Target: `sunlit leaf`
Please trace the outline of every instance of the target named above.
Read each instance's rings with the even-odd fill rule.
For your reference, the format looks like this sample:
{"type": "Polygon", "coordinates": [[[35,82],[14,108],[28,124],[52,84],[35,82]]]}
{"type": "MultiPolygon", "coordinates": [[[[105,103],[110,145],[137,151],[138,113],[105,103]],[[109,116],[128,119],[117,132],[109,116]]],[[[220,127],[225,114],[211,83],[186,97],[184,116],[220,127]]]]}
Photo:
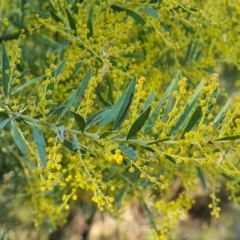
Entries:
{"type": "Polygon", "coordinates": [[[128,159],[135,160],[136,160],[137,156],[135,152],[131,147],[127,147],[122,145],[119,145],[118,147],[121,151],[123,153],[127,156],[130,158],[128,159]]]}
{"type": "Polygon", "coordinates": [[[33,129],[33,137],[34,141],[36,144],[38,151],[39,156],[42,164],[43,168],[46,168],[47,161],[46,154],[46,147],[45,140],[42,133],[38,128],[39,127],[34,126],[33,129]]]}
{"type": "Polygon", "coordinates": [[[147,120],[150,113],[151,107],[152,106],[148,106],[148,107],[136,120],[132,125],[128,133],[127,138],[128,139],[132,137],[138,133],[141,129],[147,120]]]}

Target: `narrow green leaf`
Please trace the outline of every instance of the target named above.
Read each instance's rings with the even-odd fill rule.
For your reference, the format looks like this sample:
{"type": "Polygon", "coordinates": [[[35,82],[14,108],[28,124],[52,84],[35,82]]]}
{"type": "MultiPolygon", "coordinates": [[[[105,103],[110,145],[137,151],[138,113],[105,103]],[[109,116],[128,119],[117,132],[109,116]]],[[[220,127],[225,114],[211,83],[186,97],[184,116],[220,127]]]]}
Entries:
{"type": "Polygon", "coordinates": [[[157,11],[155,9],[151,8],[141,8],[142,11],[146,14],[152,17],[157,18],[159,17],[159,15],[157,11]]]}
{"type": "Polygon", "coordinates": [[[145,26],[146,22],[144,18],[137,13],[129,9],[114,5],[112,5],[111,8],[115,11],[125,11],[127,15],[133,18],[136,22],[137,23],[143,26],[145,26]]]}
{"type": "Polygon", "coordinates": [[[134,98],[136,82],[137,82],[136,76],[134,76],[130,84],[127,89],[126,94],[126,95],[124,98],[119,110],[118,111],[116,119],[114,124],[113,129],[114,130],[118,129],[123,122],[127,117],[128,113],[130,109],[130,107],[134,98]]]}
{"type": "Polygon", "coordinates": [[[8,103],[8,98],[9,96],[11,83],[10,82],[10,68],[9,57],[7,51],[6,46],[3,40],[2,45],[2,59],[1,63],[2,67],[2,80],[3,92],[5,103],[8,103]],[[9,71],[9,73],[6,72],[9,71]]]}
{"type": "Polygon", "coordinates": [[[163,139],[158,139],[147,143],[147,145],[155,144],[155,143],[168,141],[172,139],[168,138],[165,138],[163,139]]]}
{"type": "Polygon", "coordinates": [[[126,89],[123,94],[117,102],[108,113],[104,118],[101,124],[101,128],[105,127],[106,126],[116,118],[120,107],[122,104],[127,92],[127,89],[126,89]]]}
{"type": "Polygon", "coordinates": [[[65,139],[64,138],[63,144],[65,147],[74,152],[77,152],[77,149],[76,148],[74,149],[73,143],[72,143],[69,141],[65,139]]]}
{"type": "Polygon", "coordinates": [[[182,78],[181,72],[179,70],[178,72],[175,79],[173,80],[168,88],[155,108],[151,115],[151,116],[148,121],[145,129],[145,133],[147,133],[154,125],[157,118],[159,114],[160,109],[162,108],[166,100],[172,92],[174,88],[175,89],[176,89],[178,85],[179,80],[182,78]]]}
{"type": "Polygon", "coordinates": [[[115,134],[118,132],[116,131],[107,131],[103,133],[99,136],[99,139],[107,137],[109,135],[115,134]]]}
{"type": "Polygon", "coordinates": [[[72,145],[72,150],[80,150],[80,145],[76,136],[73,136],[72,145]]]}
{"type": "Polygon", "coordinates": [[[116,60],[112,58],[109,58],[109,60],[112,65],[112,66],[116,67],[120,69],[124,72],[128,71],[127,70],[125,66],[116,60]]]}
{"type": "Polygon", "coordinates": [[[131,147],[127,147],[122,145],[119,145],[118,147],[121,151],[123,153],[129,157],[129,159],[134,160],[136,160],[137,156],[135,152],[131,147]]]}
{"type": "Polygon", "coordinates": [[[235,140],[240,139],[240,135],[231,135],[233,136],[230,136],[219,138],[212,141],[220,141],[235,140]]]}
{"type": "Polygon", "coordinates": [[[14,94],[23,89],[35,83],[37,83],[41,81],[45,76],[46,75],[41,75],[43,76],[37,77],[35,78],[30,80],[18,87],[14,89],[13,90],[11,93],[12,94],[14,94]]]}
{"type": "Polygon", "coordinates": [[[152,106],[148,106],[148,107],[136,120],[132,125],[129,131],[127,136],[127,140],[137,134],[143,126],[147,120],[150,113],[151,107],[152,106]]]}
{"type": "Polygon", "coordinates": [[[76,29],[77,31],[75,21],[71,14],[68,10],[69,9],[65,9],[65,10],[67,14],[68,19],[70,27],[71,27],[71,29],[75,31],[75,34],[74,34],[76,37],[76,31],[77,33],[76,29]]]}
{"type": "MultiPolygon", "coordinates": [[[[210,99],[217,99],[218,93],[218,88],[214,89],[214,90],[211,95],[210,99]]],[[[211,103],[208,107],[207,115],[208,114],[209,114],[212,110],[215,104],[211,103]]],[[[219,86],[219,76],[217,79],[218,84],[219,86]]]]}
{"type": "Polygon", "coordinates": [[[58,121],[71,107],[74,107],[76,111],[77,107],[78,108],[80,100],[84,96],[84,92],[87,88],[87,87],[92,75],[92,71],[90,68],[84,77],[80,84],[76,90],[69,98],[69,100],[67,104],[66,104],[64,109],[59,117],[58,121]]]}
{"type": "MultiPolygon", "coordinates": [[[[48,101],[53,99],[54,93],[55,84],[52,80],[47,86],[45,91],[46,95],[45,93],[45,99],[48,101]],[[51,93],[48,93],[49,92],[51,93]]],[[[50,108],[50,104],[49,103],[46,107],[46,108],[50,108]]]]}
{"type": "Polygon", "coordinates": [[[103,13],[105,9],[108,9],[106,8],[108,7],[104,6],[102,7],[101,7],[96,17],[96,19],[98,19],[102,13],[103,13]]]}
{"type": "Polygon", "coordinates": [[[145,111],[152,103],[154,99],[155,91],[156,90],[153,90],[148,98],[144,104],[142,111],[145,111]]]}
{"type": "Polygon", "coordinates": [[[198,106],[195,110],[190,119],[182,134],[181,139],[183,138],[185,133],[190,131],[200,120],[202,115],[202,110],[201,106],[198,106]]]}
{"type": "Polygon", "coordinates": [[[69,45],[70,45],[70,42],[66,41],[64,42],[53,51],[54,54],[64,49],[69,45]]]}
{"type": "Polygon", "coordinates": [[[167,159],[173,163],[176,164],[176,162],[174,158],[169,155],[165,154],[164,154],[167,159]]]}
{"type": "Polygon", "coordinates": [[[79,127],[82,132],[84,132],[86,124],[85,125],[85,121],[83,117],[79,114],[71,111],[71,113],[74,117],[75,120],[79,127]]]}
{"type": "Polygon", "coordinates": [[[1,112],[0,113],[0,120],[1,122],[10,117],[5,113],[1,112]]]}
{"type": "Polygon", "coordinates": [[[105,118],[111,110],[113,108],[106,108],[102,110],[89,116],[88,118],[87,116],[87,121],[86,125],[87,125],[86,129],[90,128],[91,127],[99,122],[104,119],[105,119],[105,118]]]}
{"type": "Polygon", "coordinates": [[[152,227],[153,227],[157,234],[159,234],[158,230],[154,221],[152,214],[147,205],[144,201],[143,204],[145,211],[147,214],[147,216],[149,220],[152,227]]]}
{"type": "MultiPolygon", "coordinates": [[[[64,140],[62,143],[65,147],[72,151],[76,153],[78,150],[79,149],[73,149],[74,146],[72,145],[74,144],[69,141],[65,139],[64,140]]],[[[85,155],[87,151],[84,149],[82,149],[81,148],[80,153],[84,155],[84,153],[85,155]]],[[[90,153],[91,158],[92,157],[96,157],[94,154],[90,153]]]]}
{"type": "Polygon", "coordinates": [[[11,134],[12,136],[14,141],[23,154],[23,155],[27,157],[28,155],[27,147],[25,141],[25,140],[20,129],[17,126],[15,122],[16,121],[11,121],[11,134]]]}
{"type": "Polygon", "coordinates": [[[27,69],[25,70],[21,73],[20,77],[19,78],[21,82],[30,71],[31,70],[27,69]]]}
{"type": "Polygon", "coordinates": [[[114,202],[114,206],[117,207],[119,207],[122,199],[127,189],[127,185],[126,185],[123,187],[122,188],[118,194],[114,202]]]}
{"type": "Polygon", "coordinates": [[[66,63],[66,59],[64,59],[59,65],[55,71],[54,73],[54,77],[57,78],[61,73],[66,63]]]}
{"type": "Polygon", "coordinates": [[[33,129],[33,136],[34,142],[35,142],[37,146],[38,152],[43,168],[46,168],[47,163],[46,152],[46,147],[45,140],[42,133],[38,128],[39,127],[34,126],[33,129]]]}
{"type": "Polygon", "coordinates": [[[183,113],[178,120],[175,126],[171,131],[171,135],[173,134],[179,129],[183,126],[186,121],[188,117],[191,113],[195,106],[198,100],[198,98],[202,91],[204,81],[202,80],[196,89],[192,97],[187,104],[183,112],[183,113]]]}
{"type": "Polygon", "coordinates": [[[213,121],[214,126],[216,126],[224,116],[226,111],[227,111],[228,108],[232,99],[233,98],[230,98],[223,107],[217,115],[213,121]]]}
{"type": "Polygon", "coordinates": [[[139,59],[143,59],[146,57],[142,54],[138,53],[130,53],[126,54],[122,54],[121,56],[125,58],[132,58],[139,59]]]}
{"type": "Polygon", "coordinates": [[[87,36],[88,40],[90,37],[93,37],[93,26],[92,19],[93,13],[93,9],[92,6],[89,12],[87,23],[87,27],[89,31],[88,30],[87,36]]]}
{"type": "Polygon", "coordinates": [[[197,166],[197,168],[198,176],[204,189],[207,189],[207,187],[203,172],[202,173],[202,168],[199,166],[197,166]]]}
{"type": "MultiPolygon", "coordinates": [[[[57,107],[50,109],[48,114],[45,115],[48,117],[50,117],[52,115],[57,115],[61,114],[65,107],[65,105],[63,106],[57,107]]],[[[36,119],[38,119],[44,116],[41,114],[39,114],[33,117],[36,119]]]]}
{"type": "Polygon", "coordinates": [[[8,122],[16,118],[14,117],[10,117],[4,120],[0,123],[0,129],[4,128],[7,124],[8,122]]]}
{"type": "Polygon", "coordinates": [[[99,87],[96,87],[95,90],[96,90],[96,94],[98,97],[98,98],[102,104],[106,107],[108,107],[112,105],[106,101],[102,95],[100,89],[99,91],[99,87]]]}
{"type": "Polygon", "coordinates": [[[72,77],[75,77],[78,73],[81,67],[83,62],[81,61],[80,61],[75,64],[75,68],[73,72],[72,77]]]}
{"type": "Polygon", "coordinates": [[[34,38],[41,42],[43,44],[49,47],[54,49],[57,48],[58,44],[54,39],[55,38],[51,38],[45,35],[42,35],[39,33],[40,34],[36,33],[34,34],[34,38]]]}
{"type": "Polygon", "coordinates": [[[58,135],[59,138],[61,142],[64,142],[64,127],[62,124],[61,126],[57,126],[55,127],[57,131],[58,135]]]}
{"type": "Polygon", "coordinates": [[[174,84],[171,92],[167,101],[166,108],[165,106],[164,112],[162,117],[162,121],[164,122],[168,122],[167,121],[169,117],[168,115],[171,110],[172,110],[175,97],[171,94],[175,91],[178,91],[179,89],[179,88],[178,84],[181,79],[182,79],[182,75],[180,71],[178,71],[176,76],[174,80],[174,84]]]}
{"type": "Polygon", "coordinates": [[[50,8],[50,13],[53,19],[57,22],[63,22],[61,18],[51,9],[50,8]]]}
{"type": "Polygon", "coordinates": [[[108,80],[108,89],[109,87],[108,96],[108,101],[110,101],[112,105],[114,104],[113,95],[113,86],[112,79],[111,81],[109,77],[107,80],[108,80]]]}
{"type": "Polygon", "coordinates": [[[77,89],[73,99],[71,107],[72,106],[75,107],[76,110],[78,108],[80,99],[84,96],[84,92],[87,88],[89,82],[92,76],[92,69],[90,68],[85,75],[81,83],[77,89]]]}
{"type": "Polygon", "coordinates": [[[198,42],[190,42],[189,44],[187,53],[186,58],[186,63],[191,61],[192,60],[196,58],[197,52],[198,42]]]}
{"type": "Polygon", "coordinates": [[[152,147],[145,146],[141,146],[140,144],[140,147],[150,152],[154,152],[153,153],[155,152],[154,149],[150,148],[152,147]]]}

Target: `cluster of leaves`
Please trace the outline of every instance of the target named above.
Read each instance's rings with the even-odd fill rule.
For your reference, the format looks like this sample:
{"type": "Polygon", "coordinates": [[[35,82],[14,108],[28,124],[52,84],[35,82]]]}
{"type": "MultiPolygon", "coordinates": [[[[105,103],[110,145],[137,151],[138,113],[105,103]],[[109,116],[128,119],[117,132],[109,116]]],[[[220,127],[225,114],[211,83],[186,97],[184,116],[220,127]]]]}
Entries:
{"type": "Polygon", "coordinates": [[[67,212],[76,200],[88,204],[90,197],[101,211],[107,209],[115,215],[120,206],[130,201],[134,197],[138,197],[142,203],[153,228],[156,239],[162,239],[172,232],[181,213],[190,209],[193,203],[192,194],[195,190],[195,183],[199,180],[204,188],[211,193],[212,203],[212,215],[218,217],[220,211],[216,194],[219,189],[221,177],[227,179],[231,198],[238,207],[239,199],[239,149],[240,128],[238,117],[240,110],[240,100],[236,98],[233,110],[230,109],[231,98],[219,109],[216,105],[219,87],[218,75],[207,75],[221,61],[231,54],[232,59],[227,61],[238,67],[238,42],[231,42],[233,33],[231,28],[235,23],[234,17],[218,29],[221,19],[215,20],[221,11],[223,20],[231,13],[238,17],[237,5],[233,3],[225,6],[225,1],[213,8],[210,1],[202,3],[170,1],[84,1],[80,3],[73,1],[69,4],[52,1],[37,5],[34,14],[27,8],[30,1],[20,3],[23,13],[21,17],[11,10],[7,11],[9,2],[2,4],[1,18],[2,22],[1,67],[0,123],[1,137],[5,139],[0,152],[14,155],[19,161],[28,181],[25,191],[31,196],[30,201],[35,221],[35,226],[39,226],[46,221],[53,228],[64,223],[67,212]],[[171,187],[177,179],[181,179],[184,190],[176,199],[170,201],[171,187]],[[21,153],[20,157],[12,148],[16,145],[21,153]],[[10,26],[2,16],[7,16],[10,22],[10,26]],[[205,77],[197,86],[200,76],[205,77]],[[16,38],[15,29],[19,29],[16,38]],[[181,71],[172,76],[181,67],[181,71]],[[83,198],[82,192],[88,193],[83,198]],[[15,145],[10,143],[13,138],[15,145]]]}

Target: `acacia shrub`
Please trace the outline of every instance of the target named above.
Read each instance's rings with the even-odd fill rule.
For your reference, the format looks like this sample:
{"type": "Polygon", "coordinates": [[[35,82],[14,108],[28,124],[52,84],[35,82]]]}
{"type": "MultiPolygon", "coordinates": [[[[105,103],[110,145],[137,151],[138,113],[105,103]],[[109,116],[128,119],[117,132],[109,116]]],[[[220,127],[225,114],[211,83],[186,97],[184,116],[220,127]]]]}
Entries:
{"type": "Polygon", "coordinates": [[[222,179],[225,179],[229,197],[238,209],[239,175],[238,165],[239,143],[239,98],[235,98],[234,104],[228,96],[223,106],[216,105],[216,100],[219,94],[219,79],[216,70],[219,63],[224,62],[239,67],[239,41],[236,41],[237,23],[239,13],[237,3],[219,2],[213,5],[211,1],[69,1],[48,1],[36,3],[30,0],[23,2],[14,1],[1,3],[1,86],[0,107],[1,121],[0,125],[2,142],[1,151],[6,160],[13,156],[19,161],[14,171],[25,178],[26,184],[22,191],[26,193],[26,203],[33,209],[29,216],[37,228],[45,224],[54,229],[63,224],[70,209],[79,202],[93,207],[90,201],[94,202],[100,211],[108,210],[114,215],[118,214],[121,207],[129,203],[135,196],[142,203],[153,229],[154,239],[165,239],[174,236],[174,232],[181,214],[188,211],[194,203],[192,193],[196,191],[196,181],[200,181],[204,189],[209,192],[212,202],[209,206],[213,216],[220,217],[219,199],[216,195],[220,188],[222,179]],[[183,190],[175,200],[168,201],[172,186],[177,179],[181,179],[183,190]]]}

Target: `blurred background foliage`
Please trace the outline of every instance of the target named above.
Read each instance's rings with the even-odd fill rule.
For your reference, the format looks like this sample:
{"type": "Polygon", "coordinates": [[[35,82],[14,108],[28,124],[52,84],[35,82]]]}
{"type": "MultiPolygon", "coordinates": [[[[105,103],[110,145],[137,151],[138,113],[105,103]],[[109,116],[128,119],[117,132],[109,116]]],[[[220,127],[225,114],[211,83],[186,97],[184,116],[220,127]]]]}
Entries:
{"type": "MultiPolygon", "coordinates": [[[[216,72],[220,74],[221,97],[226,99],[227,95],[238,95],[240,82],[240,27],[239,23],[240,13],[240,6],[239,1],[229,1],[225,0],[213,1],[190,1],[186,0],[178,1],[157,0],[145,1],[60,1],[48,0],[44,1],[26,0],[19,0],[7,1],[1,0],[0,5],[0,44],[3,40],[10,50],[16,42],[21,49],[21,62],[16,66],[19,72],[30,70],[25,81],[44,74],[57,55],[61,59],[72,56],[72,65],[82,61],[82,68],[75,78],[70,78],[71,74],[66,72],[61,96],[56,96],[56,102],[69,95],[70,91],[78,86],[78,79],[82,78],[90,65],[96,71],[105,64],[106,59],[111,62],[112,67],[105,79],[96,89],[96,93],[99,104],[94,105],[95,111],[113,104],[121,93],[129,84],[129,77],[136,73],[140,76],[146,76],[145,90],[148,95],[154,86],[158,88],[158,98],[163,94],[179,69],[188,80],[189,85],[195,87],[202,78],[216,72]],[[79,30],[78,34],[84,41],[74,42],[73,37],[75,27],[67,15],[66,9],[74,16],[79,30]],[[109,88],[113,88],[113,94],[109,97],[109,88]]],[[[90,235],[89,239],[148,239],[150,235],[148,220],[143,211],[141,204],[129,205],[125,210],[127,226],[120,226],[111,220],[107,214],[96,214],[96,206],[90,203],[91,196],[84,192],[79,197],[70,213],[64,211],[61,216],[55,216],[56,226],[52,226],[45,217],[47,211],[51,215],[52,198],[61,198],[57,189],[44,193],[40,192],[37,177],[31,174],[28,165],[20,155],[14,144],[9,141],[8,132],[0,132],[1,141],[0,152],[0,231],[0,239],[74,239],[73,232],[77,234],[75,239],[85,239],[90,235]],[[38,209],[43,224],[37,232],[33,226],[33,209],[38,209]],[[41,200],[43,196],[49,204],[49,208],[41,209],[41,200]],[[115,231],[105,234],[110,225],[115,231]],[[80,233],[74,224],[82,225],[80,233]],[[105,218],[105,225],[99,224],[105,218]],[[63,226],[56,230],[57,225],[63,226]],[[137,235],[131,235],[135,230],[137,235]],[[30,207],[34,203],[34,208],[30,207]]],[[[200,190],[194,197],[200,209],[192,209],[188,216],[182,217],[177,235],[172,234],[172,239],[236,239],[240,236],[235,230],[235,226],[239,219],[239,214],[231,210],[231,206],[226,200],[224,187],[219,193],[223,203],[223,220],[213,220],[207,207],[210,202],[206,194],[200,190]],[[204,208],[207,215],[200,217],[204,208]]],[[[172,190],[174,195],[179,191],[181,185],[172,190]]]]}

